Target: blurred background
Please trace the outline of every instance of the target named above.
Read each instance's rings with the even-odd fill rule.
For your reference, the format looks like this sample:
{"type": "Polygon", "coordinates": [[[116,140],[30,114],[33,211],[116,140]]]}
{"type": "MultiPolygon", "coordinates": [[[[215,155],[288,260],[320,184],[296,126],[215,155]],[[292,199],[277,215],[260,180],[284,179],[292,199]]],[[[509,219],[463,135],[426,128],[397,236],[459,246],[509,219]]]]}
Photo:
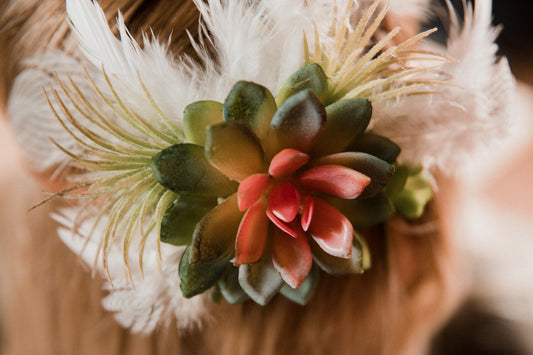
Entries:
{"type": "MultiPolygon", "coordinates": [[[[433,355],[456,354],[499,354],[504,355],[533,354],[533,254],[533,139],[533,22],[531,18],[533,11],[533,0],[493,0],[493,23],[502,27],[497,41],[500,55],[507,57],[517,81],[517,93],[515,105],[515,117],[511,117],[510,137],[492,153],[492,159],[482,164],[468,176],[461,176],[456,182],[454,201],[452,235],[456,236],[457,242],[466,254],[472,272],[469,298],[434,341],[433,355]]],[[[457,9],[463,8],[460,1],[452,1],[457,9]]]]}

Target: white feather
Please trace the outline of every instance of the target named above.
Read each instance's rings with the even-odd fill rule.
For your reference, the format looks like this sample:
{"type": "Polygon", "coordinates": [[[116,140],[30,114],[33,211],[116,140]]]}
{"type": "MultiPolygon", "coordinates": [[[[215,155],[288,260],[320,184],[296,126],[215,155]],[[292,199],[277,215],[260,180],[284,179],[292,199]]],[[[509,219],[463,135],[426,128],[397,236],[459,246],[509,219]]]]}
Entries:
{"type": "Polygon", "coordinates": [[[51,138],[60,145],[71,150],[75,150],[76,145],[74,140],[62,127],[52,112],[44,94],[45,90],[50,97],[50,84],[55,82],[54,74],[66,81],[66,73],[70,76],[83,92],[88,92],[89,85],[86,81],[84,72],[78,60],[58,50],[53,50],[36,56],[28,60],[24,64],[26,68],[16,77],[7,106],[7,113],[18,144],[22,149],[23,155],[34,171],[41,172],[64,164],[69,158],[51,142],[51,138]]]}
{"type": "Polygon", "coordinates": [[[292,69],[296,68],[303,63],[303,30],[307,24],[302,22],[309,21],[302,14],[303,6],[287,6],[287,1],[272,1],[265,5],[261,3],[252,4],[242,1],[227,1],[223,3],[219,0],[211,0],[206,3],[199,1],[195,2],[200,11],[203,23],[212,35],[212,40],[215,47],[220,67],[216,85],[219,99],[223,99],[226,94],[234,83],[240,80],[254,81],[262,84],[271,90],[275,90],[280,80],[280,75],[284,66],[288,66],[292,69]],[[280,18],[281,9],[285,10],[280,18]]]}
{"type": "Polygon", "coordinates": [[[508,127],[514,92],[514,80],[505,58],[497,62],[495,56],[497,47],[494,43],[497,32],[490,24],[491,14],[490,1],[477,1],[475,11],[470,5],[466,6],[464,23],[461,29],[457,21],[452,21],[452,25],[446,53],[458,61],[442,66],[440,80],[447,81],[456,87],[446,87],[440,86],[435,88],[439,93],[429,96],[407,97],[395,103],[383,103],[376,106],[373,130],[396,141],[402,148],[401,159],[413,163],[422,163],[428,167],[439,167],[450,173],[459,172],[490,148],[488,143],[494,143],[503,138],[508,127]]]}
{"type": "Polygon", "coordinates": [[[259,2],[210,0],[206,2],[195,0],[205,27],[204,34],[209,33],[210,40],[214,46],[218,63],[216,67],[217,75],[203,74],[198,82],[199,86],[206,86],[216,89],[208,95],[222,102],[233,84],[239,80],[253,81],[261,84],[275,93],[289,76],[304,64],[303,52],[304,48],[303,34],[313,34],[315,24],[321,36],[328,37],[335,8],[334,2],[321,0],[306,3],[302,0],[275,0],[259,2]]]}
{"type": "Polygon", "coordinates": [[[275,92],[286,78],[303,64],[303,31],[312,33],[314,22],[323,36],[329,31],[334,7],[331,1],[317,1],[305,6],[303,1],[281,0],[258,2],[210,0],[206,2],[195,1],[201,14],[202,34],[200,41],[193,44],[203,62],[201,67],[184,57],[177,61],[167,54],[167,48],[155,39],[145,39],[143,49],[135,42],[127,30],[120,14],[117,19],[120,40],[113,35],[99,6],[90,0],[67,0],[67,9],[72,27],[78,38],[83,53],[97,67],[104,67],[105,71],[117,78],[122,90],[130,95],[128,102],[142,112],[151,113],[151,108],[137,77],[141,78],[150,93],[167,116],[179,122],[184,106],[199,99],[209,99],[223,101],[232,85],[239,80],[255,81],[275,92]],[[217,59],[213,59],[204,45],[214,44],[217,59]]]}
{"type": "Polygon", "coordinates": [[[172,58],[168,55],[166,47],[155,40],[145,38],[143,50],[133,39],[125,26],[123,17],[119,14],[117,20],[120,40],[115,37],[109,27],[102,9],[95,3],[89,0],[67,0],[67,10],[73,31],[77,36],[84,55],[98,68],[103,68],[126,98],[129,107],[134,108],[137,113],[156,121],[161,120],[159,113],[153,107],[142,86],[141,81],[146,87],[165,116],[179,126],[180,117],[185,105],[197,99],[196,90],[191,90],[191,86],[184,68],[178,68],[172,58]]]}
{"type": "MultiPolygon", "coordinates": [[[[135,332],[151,332],[162,322],[176,321],[178,328],[189,328],[195,326],[199,326],[210,319],[210,303],[206,294],[187,299],[182,296],[177,275],[177,266],[184,248],[176,247],[166,244],[161,245],[163,258],[160,272],[156,245],[147,246],[144,258],[145,262],[144,277],[138,268],[132,268],[133,286],[124,275],[124,268],[120,243],[116,243],[112,248],[109,258],[109,264],[110,273],[113,284],[106,282],[104,288],[109,291],[109,295],[104,298],[102,303],[105,309],[114,313],[115,317],[119,323],[135,332]]],[[[93,220],[85,220],[76,233],[72,233],[78,209],[64,209],[51,216],[63,226],[58,229],[58,234],[62,241],[89,266],[96,265],[96,272],[105,279],[105,273],[100,263],[93,264],[98,255],[100,239],[96,238],[86,239],[93,225],[93,220]]],[[[96,235],[103,235],[104,223],[99,223],[96,235]]],[[[136,258],[131,255],[131,264],[135,265],[136,258]]]]}
{"type": "Polygon", "coordinates": [[[426,17],[428,13],[429,9],[428,10],[430,0],[391,0],[390,4],[390,8],[389,12],[394,15],[401,18],[411,18],[415,19],[420,20],[426,17]]]}

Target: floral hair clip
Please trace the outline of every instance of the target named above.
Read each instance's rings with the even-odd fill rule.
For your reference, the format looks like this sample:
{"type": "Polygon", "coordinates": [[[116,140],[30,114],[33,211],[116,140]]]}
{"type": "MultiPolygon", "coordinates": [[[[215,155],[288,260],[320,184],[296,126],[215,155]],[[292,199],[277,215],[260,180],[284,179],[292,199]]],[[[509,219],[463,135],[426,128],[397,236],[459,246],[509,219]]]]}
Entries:
{"type": "Polygon", "coordinates": [[[252,82],[238,82],[232,89],[223,104],[212,101],[198,101],[186,107],[183,116],[186,142],[162,150],[151,159],[152,171],[157,181],[166,188],[179,194],[162,217],[160,237],[162,242],[187,246],[179,266],[182,293],[188,298],[216,285],[228,302],[235,303],[251,298],[264,306],[277,291],[298,303],[306,304],[317,284],[318,271],[311,272],[314,264],[324,271],[334,275],[361,273],[370,266],[370,256],[364,239],[356,229],[382,223],[394,213],[394,202],[399,206],[398,210],[413,218],[419,217],[431,196],[431,189],[425,180],[418,186],[406,187],[406,168],[397,169],[393,187],[388,184],[395,170],[393,165],[400,151],[399,147],[385,137],[365,132],[371,118],[371,101],[362,98],[332,99],[325,73],[318,64],[308,64],[291,76],[275,97],[266,88],[252,82]]]}
{"type": "MultiPolygon", "coordinates": [[[[67,10],[85,60],[84,68],[66,53],[54,53],[40,64],[57,77],[45,90],[46,101],[64,133],[52,135],[53,142],[79,169],[72,187],[53,195],[80,200],[76,207],[63,210],[55,216],[65,227],[59,231],[63,240],[108,277],[111,293],[103,305],[117,313],[123,324],[150,331],[167,312],[192,321],[203,311],[207,294],[233,304],[250,299],[263,306],[278,293],[302,305],[312,298],[321,272],[337,275],[362,273],[371,266],[371,255],[364,236],[365,229],[384,222],[396,213],[410,220],[420,218],[433,195],[430,170],[456,164],[477,145],[471,142],[464,148],[464,135],[486,137],[503,126],[507,98],[493,99],[489,86],[512,87],[512,80],[505,62],[495,63],[490,26],[490,6],[466,7],[463,31],[453,15],[448,50],[437,48],[424,40],[435,30],[423,32],[403,41],[396,40],[401,28],[385,30],[382,22],[389,11],[398,11],[398,5],[380,1],[276,1],[254,4],[238,1],[196,2],[203,19],[199,42],[192,42],[202,63],[198,64],[185,56],[176,61],[158,41],[145,38],[143,49],[132,38],[118,14],[119,40],[113,35],[98,4],[88,0],[67,0],[67,10]],[[479,40],[487,46],[471,58],[467,45],[477,32],[491,34],[479,40]],[[494,75],[484,81],[475,89],[469,79],[483,77],[489,69],[494,75]],[[183,311],[184,304],[194,304],[193,310],[183,311]],[[469,78],[457,76],[472,68],[469,78]],[[489,115],[495,118],[492,123],[483,122],[489,115]],[[136,245],[138,253],[135,257],[130,252],[136,245]],[[484,68],[477,67],[482,56],[484,68]]],[[[17,85],[24,87],[24,75],[17,85]]]]}

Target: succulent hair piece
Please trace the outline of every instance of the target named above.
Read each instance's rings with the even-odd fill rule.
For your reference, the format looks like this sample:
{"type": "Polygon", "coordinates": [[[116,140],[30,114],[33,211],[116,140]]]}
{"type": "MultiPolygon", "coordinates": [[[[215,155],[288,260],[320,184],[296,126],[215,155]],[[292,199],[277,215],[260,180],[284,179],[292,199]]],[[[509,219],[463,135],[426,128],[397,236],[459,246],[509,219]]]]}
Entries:
{"type": "MultiPolygon", "coordinates": [[[[89,0],[67,0],[67,9],[81,49],[88,61],[84,76],[59,76],[45,91],[52,114],[72,139],[69,144],[55,143],[81,171],[73,176],[74,186],[53,196],[81,199],[77,212],[67,211],[57,218],[79,236],[64,241],[106,273],[110,282],[119,279],[122,297],[133,303],[140,298],[149,303],[159,299],[159,316],[138,315],[139,319],[155,317],[144,330],[152,330],[162,313],[172,309],[177,316],[186,299],[213,290],[210,294],[220,294],[231,304],[250,299],[263,306],[278,293],[300,304],[307,304],[317,286],[320,270],[335,275],[362,273],[372,264],[362,229],[382,223],[396,213],[408,219],[418,219],[434,193],[429,182],[427,159],[400,159],[400,150],[411,147],[407,143],[397,144],[390,133],[396,130],[385,123],[400,116],[405,127],[418,128],[422,142],[431,120],[423,124],[419,101],[442,103],[436,97],[460,90],[446,66],[457,65],[445,51],[430,51],[422,40],[435,30],[425,31],[399,44],[394,39],[401,29],[377,34],[390,6],[388,1],[329,1],[305,2],[278,0],[255,4],[235,0],[198,2],[209,37],[193,44],[204,63],[197,65],[186,56],[175,61],[156,40],[145,38],[144,50],[130,36],[119,13],[118,22],[120,40],[114,37],[98,4],[89,0]],[[126,283],[115,273],[119,258],[126,272],[126,283]],[[213,44],[218,61],[212,60],[202,41],[213,44]],[[138,248],[137,263],[132,265],[130,251],[132,247],[138,248]],[[179,291],[174,280],[180,279],[179,291]]],[[[134,320],[141,311],[127,305],[109,308],[134,320]]]]}

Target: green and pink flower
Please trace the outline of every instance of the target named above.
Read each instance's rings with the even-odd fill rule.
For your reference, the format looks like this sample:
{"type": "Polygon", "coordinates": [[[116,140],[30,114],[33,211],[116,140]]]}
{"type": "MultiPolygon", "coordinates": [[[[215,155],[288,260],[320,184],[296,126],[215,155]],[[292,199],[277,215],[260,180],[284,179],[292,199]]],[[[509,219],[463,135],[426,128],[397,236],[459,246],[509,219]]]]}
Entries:
{"type": "Polygon", "coordinates": [[[334,274],[360,273],[370,265],[364,241],[353,229],[379,223],[395,212],[390,200],[381,191],[394,173],[393,163],[399,152],[398,146],[385,138],[365,132],[371,117],[371,105],[368,100],[358,98],[328,103],[327,79],[318,65],[310,65],[293,75],[275,99],[266,88],[252,82],[239,82],[233,87],[224,104],[211,101],[201,101],[189,105],[184,112],[184,130],[190,143],[179,144],[163,150],[152,159],[152,168],[155,176],[162,185],[180,195],[163,219],[161,230],[161,241],[188,246],[180,264],[181,287],[185,296],[191,297],[217,284],[222,294],[232,303],[248,297],[263,305],[279,291],[288,297],[304,303],[312,292],[318,273],[312,271],[314,263],[327,272],[334,274]]]}

